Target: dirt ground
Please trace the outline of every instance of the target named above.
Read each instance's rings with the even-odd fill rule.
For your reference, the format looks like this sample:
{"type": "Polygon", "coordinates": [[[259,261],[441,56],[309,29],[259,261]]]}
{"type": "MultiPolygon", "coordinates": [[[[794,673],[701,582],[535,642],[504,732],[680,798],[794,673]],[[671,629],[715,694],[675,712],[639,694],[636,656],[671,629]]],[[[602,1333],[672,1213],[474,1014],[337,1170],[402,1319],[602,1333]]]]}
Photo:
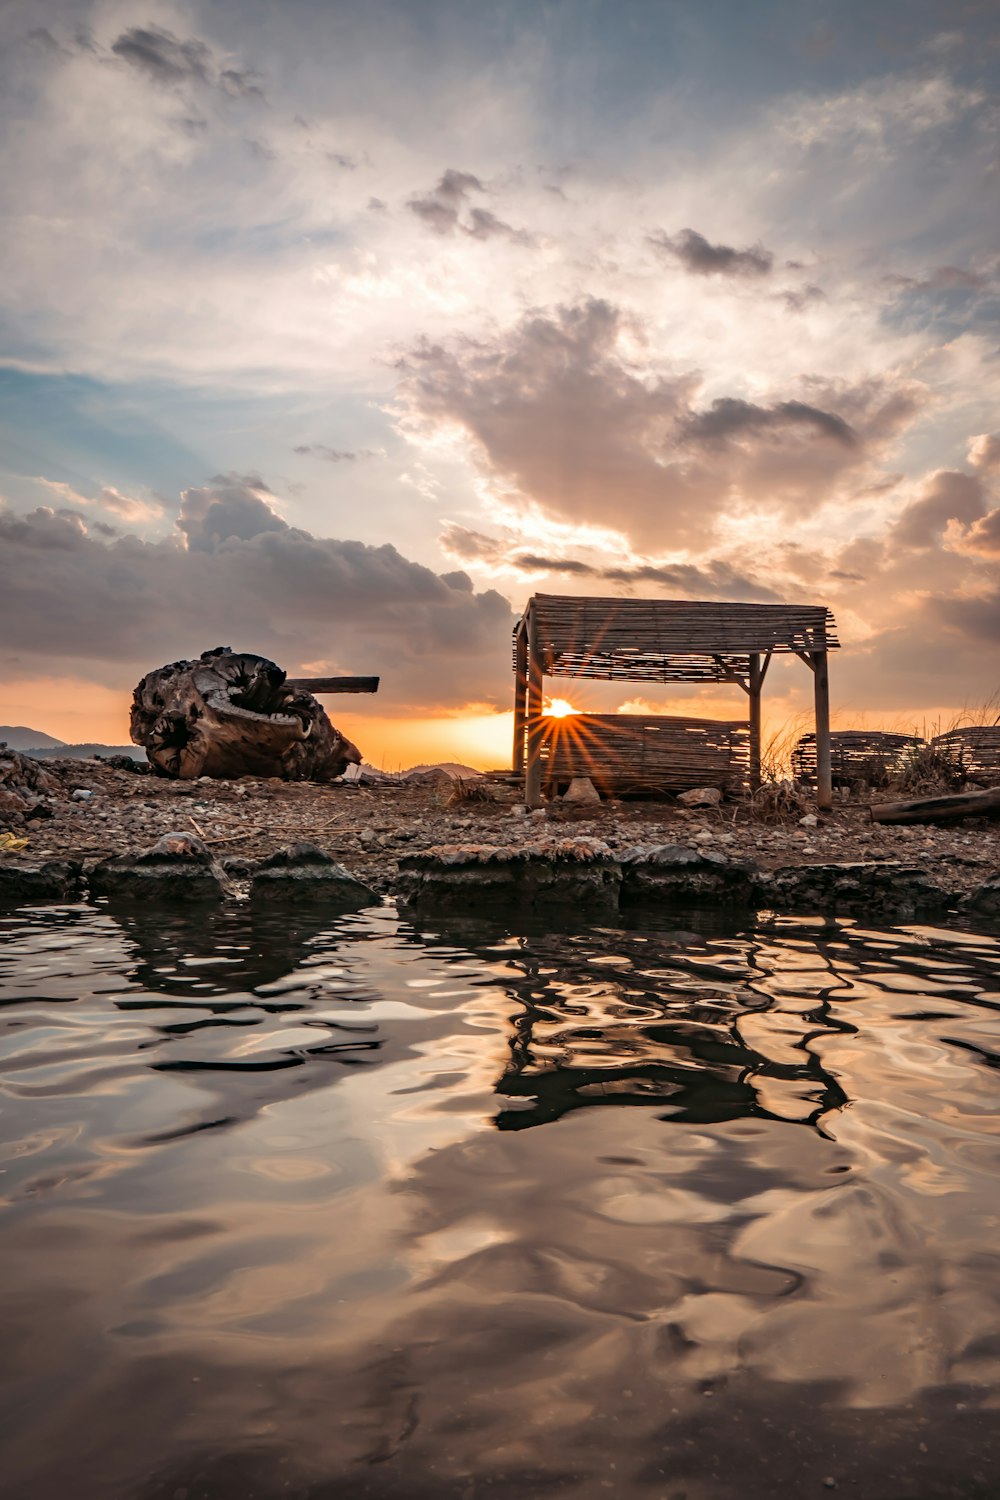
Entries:
{"type": "Polygon", "coordinates": [[[457,801],[453,782],[387,782],[372,785],[292,783],[269,779],[175,782],[108,766],[100,761],[49,760],[43,769],[52,779],[33,815],[0,807],[0,830],[28,840],[25,850],[0,857],[25,861],[66,856],[88,860],[147,847],[168,831],[196,832],[220,858],[258,859],[289,843],[306,840],[319,845],[382,894],[393,891],[398,857],[446,843],[519,846],[556,832],[595,836],[619,850],[641,843],[678,843],[756,862],[764,870],[790,864],[893,860],[915,865],[950,890],[972,890],[1000,868],[1000,819],[973,819],[947,826],[884,826],[871,823],[867,803],[843,801],[808,827],[797,820],[810,814],[806,803],[780,822],[760,822],[743,803],[723,803],[717,808],[689,812],[675,802],[625,801],[583,806],[549,803],[543,811],[526,815],[512,787],[490,785],[491,801],[457,801]]]}

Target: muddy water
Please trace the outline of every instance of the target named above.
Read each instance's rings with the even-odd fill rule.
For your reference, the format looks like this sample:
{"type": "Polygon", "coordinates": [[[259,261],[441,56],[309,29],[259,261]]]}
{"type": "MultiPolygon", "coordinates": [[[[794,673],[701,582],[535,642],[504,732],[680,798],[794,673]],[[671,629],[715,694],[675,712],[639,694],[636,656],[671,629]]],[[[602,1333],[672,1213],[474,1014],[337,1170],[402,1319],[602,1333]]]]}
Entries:
{"type": "Polygon", "coordinates": [[[382,1497],[787,1497],[838,1492],[877,1499],[1000,1495],[1000,942],[964,931],[778,919],[739,929],[712,920],[555,933],[472,924],[416,928],[386,908],[343,919],[234,911],[180,915],[74,905],[0,917],[0,1490],[8,1500],[199,1500],[382,1497]]]}

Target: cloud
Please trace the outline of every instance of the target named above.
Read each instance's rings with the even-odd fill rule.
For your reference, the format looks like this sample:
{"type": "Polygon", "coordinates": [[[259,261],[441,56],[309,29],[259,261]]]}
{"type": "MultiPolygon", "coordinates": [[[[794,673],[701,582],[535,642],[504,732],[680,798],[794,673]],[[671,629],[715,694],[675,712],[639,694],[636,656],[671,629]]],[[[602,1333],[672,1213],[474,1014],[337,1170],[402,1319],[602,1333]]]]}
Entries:
{"type": "Polygon", "coordinates": [[[213,552],[229,540],[246,541],[268,532],[289,530],[287,523],[276,513],[264,497],[271,493],[260,476],[216,475],[206,487],[183,490],[176,526],[184,536],[187,550],[213,552]]]}
{"type": "Polygon", "coordinates": [[[789,311],[797,313],[805,311],[809,307],[827,300],[826,295],[822,288],[813,284],[809,284],[801,288],[790,290],[780,294],[780,299],[789,311]]]}
{"type": "Polygon", "coordinates": [[[681,563],[630,562],[626,565],[608,565],[560,555],[520,550],[514,537],[496,538],[448,521],[439,540],[445,552],[484,567],[505,567],[524,574],[550,574],[583,579],[629,591],[642,584],[692,598],[734,598],[746,600],[772,600],[779,597],[772,588],[738,571],[725,561],[715,560],[703,566],[681,563]]]}
{"type": "Polygon", "coordinates": [[[526,245],[533,242],[530,235],[509,225],[488,209],[470,204],[470,194],[487,192],[482,182],[473,174],[448,168],[431,192],[408,199],[407,208],[438,234],[448,235],[460,232],[476,240],[483,241],[499,238],[526,245]],[[461,216],[466,209],[468,213],[464,221],[461,216]]]}
{"type": "Polygon", "coordinates": [[[924,396],[921,386],[891,378],[841,382],[799,377],[803,399],[781,399],[766,405],[735,397],[718,397],[706,411],[692,408],[701,382],[697,371],[675,372],[642,361],[645,326],[606,299],[588,298],[578,303],[535,311],[491,338],[421,343],[403,360],[402,417],[411,434],[432,436],[459,427],[472,439],[479,466],[507,499],[539,507],[550,517],[625,531],[638,551],[656,554],[704,545],[720,516],[749,503],[774,511],[810,512],[840,493],[845,481],[872,483],[875,458],[911,419],[924,396]]]}
{"type": "Polygon", "coordinates": [[[1000,509],[994,509],[974,521],[962,538],[960,550],[983,557],[1000,559],[1000,509]]]}
{"type": "Polygon", "coordinates": [[[181,41],[173,33],[158,27],[132,27],[122,33],[112,45],[111,51],[138,70],[160,83],[171,84],[190,79],[208,82],[212,54],[206,44],[196,39],[181,41]]]}
{"type": "Polygon", "coordinates": [[[122,494],[115,486],[103,485],[94,497],[85,496],[66,482],[50,480],[38,475],[37,482],[56,495],[70,507],[82,506],[86,508],[97,507],[105,509],[130,525],[148,525],[162,518],[165,505],[158,499],[142,499],[122,494]]]}
{"type": "Polygon", "coordinates": [[[89,531],[80,513],[42,508],[22,517],[0,509],[0,636],[41,675],[65,675],[73,663],[97,664],[105,675],[140,674],[167,659],[186,657],[220,641],[268,655],[291,670],[306,661],[331,661],[334,670],[380,673],[383,683],[380,701],[388,711],[491,700],[505,706],[509,690],[509,641],[513,618],[508,602],[493,590],[474,591],[466,573],[439,574],[404,557],[395,547],[319,537],[289,525],[271,508],[268,489],[258,477],[229,475],[184,491],[176,536],[149,542],[129,533],[109,541],[89,531]]]}
{"type": "Polygon", "coordinates": [[[695,230],[686,228],[673,238],[661,231],[648,236],[649,243],[659,251],[675,257],[689,273],[705,276],[710,275],[756,277],[769,275],[773,268],[774,255],[760,244],[740,250],[724,244],[713,244],[695,230]]]}
{"type": "Polygon", "coordinates": [[[230,97],[265,102],[261,76],[252,70],[233,67],[220,68],[211,47],[197,38],[182,40],[164,28],[150,25],[129,27],[112,43],[111,52],[138,72],[164,86],[193,83],[213,86],[230,97]]]}
{"type": "Polygon", "coordinates": [[[690,598],[701,599],[736,599],[746,601],[773,601],[782,597],[771,588],[737,571],[728,563],[715,561],[703,567],[689,564],[647,564],[619,567],[600,566],[572,559],[516,553],[510,560],[514,566],[526,572],[551,573],[582,577],[621,587],[629,591],[640,584],[648,585],[690,598]]]}
{"type": "Polygon", "coordinates": [[[295,445],[293,452],[300,455],[312,455],[333,463],[353,462],[362,459],[383,456],[382,450],[372,449],[350,450],[341,450],[322,444],[295,445]]]}
{"type": "Polygon", "coordinates": [[[902,511],[891,532],[894,544],[915,548],[931,548],[939,542],[950,522],[957,522],[964,526],[974,523],[982,516],[985,507],[983,483],[980,478],[959,471],[939,470],[925,481],[920,496],[902,511]]]}
{"type": "Polygon", "coordinates": [[[688,441],[713,446],[723,446],[731,437],[758,433],[770,429],[805,427],[846,447],[854,447],[858,441],[857,434],[841,417],[799,401],[784,401],[767,408],[736,398],[721,398],[714,401],[710,409],[694,415],[684,423],[683,432],[688,441]]]}
{"type": "Polygon", "coordinates": [[[973,439],[968,454],[968,461],[974,467],[984,472],[991,472],[995,470],[1000,470],[1000,434],[980,434],[973,439]]]}

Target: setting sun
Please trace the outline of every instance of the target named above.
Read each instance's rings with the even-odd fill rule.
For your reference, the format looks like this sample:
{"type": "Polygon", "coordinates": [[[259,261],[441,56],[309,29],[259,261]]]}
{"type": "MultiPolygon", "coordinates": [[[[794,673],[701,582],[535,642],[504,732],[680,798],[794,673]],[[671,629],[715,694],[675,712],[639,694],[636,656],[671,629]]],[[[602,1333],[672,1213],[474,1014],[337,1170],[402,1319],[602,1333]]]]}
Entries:
{"type": "Polygon", "coordinates": [[[560,718],[575,714],[579,711],[566,700],[561,698],[545,699],[544,715],[552,717],[560,718]]]}

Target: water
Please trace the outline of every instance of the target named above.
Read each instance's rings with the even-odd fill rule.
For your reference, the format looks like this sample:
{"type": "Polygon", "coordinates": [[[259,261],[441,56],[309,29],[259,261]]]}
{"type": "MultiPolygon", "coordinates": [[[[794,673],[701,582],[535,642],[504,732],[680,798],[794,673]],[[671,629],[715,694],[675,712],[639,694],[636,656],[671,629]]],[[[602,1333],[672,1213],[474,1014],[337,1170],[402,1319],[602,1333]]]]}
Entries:
{"type": "Polygon", "coordinates": [[[6,1500],[276,1500],[280,1497],[614,1497],[687,1500],[842,1492],[872,1500],[1000,1494],[1000,1054],[1000,943],[965,931],[777,919],[742,928],[687,916],[688,930],[642,927],[554,934],[473,923],[416,928],[386,909],[335,920],[307,913],[111,911],[81,904],[0,917],[0,1487],[6,1500]]]}

